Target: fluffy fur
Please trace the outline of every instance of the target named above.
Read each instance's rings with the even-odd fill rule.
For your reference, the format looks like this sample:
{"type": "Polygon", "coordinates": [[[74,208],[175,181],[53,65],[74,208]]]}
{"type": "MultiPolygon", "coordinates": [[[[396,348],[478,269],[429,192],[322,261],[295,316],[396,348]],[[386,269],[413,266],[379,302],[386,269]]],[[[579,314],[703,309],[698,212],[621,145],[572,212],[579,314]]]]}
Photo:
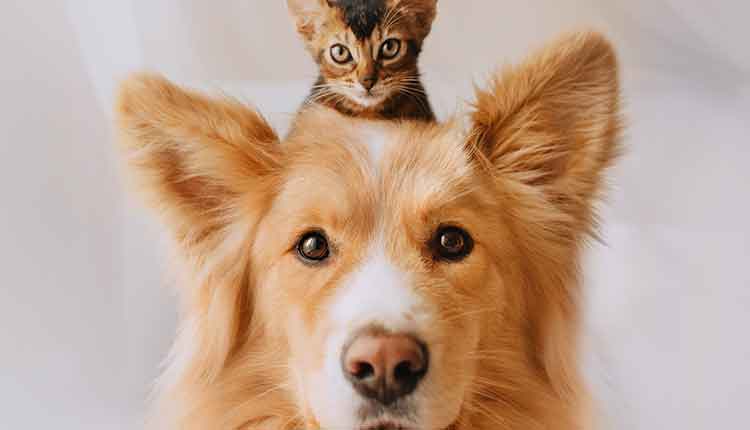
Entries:
{"type": "Polygon", "coordinates": [[[437,0],[287,0],[288,6],[308,50],[319,67],[319,77],[305,103],[322,105],[334,108],[343,114],[378,119],[393,119],[402,118],[431,121],[435,118],[421,81],[418,66],[418,58],[435,16],[437,0]],[[400,45],[399,53],[392,58],[385,58],[380,53],[387,40],[397,40],[400,45]],[[350,60],[342,64],[333,59],[331,51],[336,44],[345,47],[351,54],[350,60]],[[367,88],[366,81],[370,81],[373,88],[367,88]]]}
{"type": "Polygon", "coordinates": [[[579,372],[576,352],[581,293],[578,271],[580,250],[595,224],[592,205],[600,195],[603,171],[616,158],[620,128],[617,64],[608,41],[596,34],[576,34],[558,41],[520,66],[500,72],[485,90],[479,90],[468,131],[455,120],[444,124],[368,122],[352,119],[328,109],[309,109],[299,116],[294,130],[282,144],[260,115],[235,101],[211,99],[179,88],[155,75],[136,75],[123,84],[116,110],[123,152],[135,185],[161,215],[180,252],[182,308],[180,330],[169,367],[163,377],[154,422],[156,428],[203,429],[274,429],[374,428],[384,422],[356,422],[357,399],[326,366],[339,336],[375,320],[399,330],[407,326],[431,348],[431,369],[408,403],[413,413],[381,428],[453,429],[588,429],[588,399],[579,372]],[[474,252],[460,262],[449,263],[431,258],[428,243],[437,226],[447,223],[462,226],[475,240],[474,252]],[[324,229],[332,244],[333,258],[323,266],[304,265],[296,255],[295,244],[309,228],[324,229]]]}

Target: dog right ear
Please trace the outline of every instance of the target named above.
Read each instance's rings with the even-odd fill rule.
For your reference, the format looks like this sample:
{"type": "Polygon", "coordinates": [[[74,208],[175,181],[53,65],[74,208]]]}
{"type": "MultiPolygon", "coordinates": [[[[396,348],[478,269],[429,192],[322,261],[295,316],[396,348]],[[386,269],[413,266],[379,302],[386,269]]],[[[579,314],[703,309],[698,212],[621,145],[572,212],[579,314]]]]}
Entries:
{"type": "Polygon", "coordinates": [[[619,137],[622,126],[620,115],[618,67],[614,49],[604,37],[596,33],[582,32],[566,36],[529,59],[521,66],[507,69],[493,79],[487,90],[477,90],[476,108],[473,115],[474,125],[473,142],[494,175],[544,199],[550,210],[542,212],[560,211],[561,219],[566,218],[571,222],[554,224],[558,231],[567,223],[565,235],[571,238],[590,231],[593,224],[592,200],[598,197],[604,169],[610,165],[619,153],[619,137]]]}
{"type": "Polygon", "coordinates": [[[126,161],[127,171],[147,203],[158,211],[175,240],[187,274],[180,287],[185,314],[196,318],[181,335],[186,338],[185,344],[194,346],[191,372],[209,380],[217,375],[242,336],[238,334],[249,326],[252,304],[248,272],[250,266],[248,250],[253,231],[273,197],[281,164],[281,146],[274,131],[258,113],[236,101],[225,99],[213,99],[182,89],[159,76],[140,74],[127,79],[120,88],[116,111],[119,139],[126,161]]]}
{"type": "Polygon", "coordinates": [[[268,182],[280,165],[280,148],[276,134],[258,113],[236,101],[225,99],[212,99],[191,91],[184,90],[158,75],[138,74],[129,78],[121,85],[116,108],[117,123],[120,143],[126,159],[128,172],[149,205],[157,209],[182,249],[193,255],[209,252],[225,240],[226,233],[254,220],[252,213],[258,210],[270,193],[268,182]]]}
{"type": "Polygon", "coordinates": [[[598,33],[584,32],[566,36],[517,67],[507,69],[493,80],[487,89],[478,91],[469,148],[503,191],[503,204],[509,211],[508,222],[517,229],[518,247],[526,255],[528,284],[542,287],[525,289],[528,295],[525,304],[531,315],[528,319],[539,360],[557,392],[566,396],[577,391],[576,365],[574,335],[579,318],[580,299],[578,261],[585,235],[596,231],[595,201],[602,193],[605,169],[618,157],[622,121],[620,113],[620,94],[617,59],[612,45],[598,33]]]}

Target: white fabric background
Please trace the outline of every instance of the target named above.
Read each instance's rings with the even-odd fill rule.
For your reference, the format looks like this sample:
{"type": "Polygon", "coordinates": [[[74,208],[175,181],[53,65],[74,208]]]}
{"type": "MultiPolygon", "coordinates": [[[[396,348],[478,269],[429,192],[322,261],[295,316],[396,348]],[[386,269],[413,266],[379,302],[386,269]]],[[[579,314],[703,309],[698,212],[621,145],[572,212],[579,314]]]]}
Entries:
{"type": "MultiPolygon", "coordinates": [[[[259,106],[282,129],[316,73],[294,33],[281,0],[125,0],[5,1],[0,2],[0,372],[0,429],[131,429],[140,425],[150,384],[174,334],[175,302],[163,279],[164,245],[158,224],[121,190],[109,125],[113,88],[126,72],[147,67],[179,81],[211,89],[221,88],[259,106]]],[[[470,98],[472,79],[481,82],[497,64],[519,59],[533,47],[564,30],[585,25],[603,29],[616,43],[621,55],[629,127],[626,141],[628,153],[611,175],[612,195],[603,209],[605,242],[592,247],[586,266],[589,294],[587,333],[588,364],[612,429],[702,429],[746,427],[750,396],[750,345],[746,331],[750,323],[750,204],[748,195],[750,155],[750,33],[746,23],[750,8],[742,1],[656,0],[537,0],[531,1],[441,0],[439,16],[421,61],[433,102],[443,116],[470,98]]]]}

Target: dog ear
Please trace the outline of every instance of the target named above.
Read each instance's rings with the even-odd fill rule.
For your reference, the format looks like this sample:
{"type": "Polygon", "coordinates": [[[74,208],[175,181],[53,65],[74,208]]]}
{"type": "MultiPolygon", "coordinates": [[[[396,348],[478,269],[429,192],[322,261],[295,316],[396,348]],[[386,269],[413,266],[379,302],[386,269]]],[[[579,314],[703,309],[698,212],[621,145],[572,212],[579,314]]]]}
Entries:
{"type": "Polygon", "coordinates": [[[141,74],[127,79],[121,86],[116,108],[120,141],[130,173],[149,204],[159,210],[178,242],[187,247],[197,246],[218,234],[236,217],[253,194],[257,194],[258,184],[279,166],[279,147],[275,133],[258,113],[233,100],[216,100],[179,88],[160,76],[141,74]]]}
{"type": "Polygon", "coordinates": [[[276,134],[259,114],[238,102],[227,99],[213,99],[179,88],[160,76],[141,74],[130,77],[121,85],[116,107],[116,117],[120,142],[131,178],[149,205],[157,210],[176,241],[185,263],[185,278],[181,287],[185,315],[197,316],[183,336],[190,337],[188,344],[196,346],[198,375],[216,375],[240,336],[238,332],[247,327],[251,308],[248,251],[251,232],[272,198],[274,173],[280,168],[281,151],[276,134]]]}
{"type": "Polygon", "coordinates": [[[520,66],[507,69],[492,81],[487,90],[478,91],[469,150],[490,173],[503,197],[503,205],[510,215],[505,218],[519,239],[516,244],[525,262],[527,317],[534,349],[551,384],[561,396],[575,400],[582,389],[578,385],[576,352],[578,325],[580,320],[579,257],[584,234],[593,232],[595,225],[593,202],[599,195],[603,172],[618,155],[620,129],[618,68],[615,54],[609,43],[599,34],[581,33],[563,38],[520,66]]]}
{"type": "Polygon", "coordinates": [[[308,42],[313,39],[317,30],[320,26],[325,16],[325,12],[328,7],[326,0],[287,0],[287,6],[290,13],[295,21],[298,32],[308,42]]]}
{"type": "Polygon", "coordinates": [[[500,177],[533,187],[542,192],[548,201],[569,216],[587,215],[589,204],[599,188],[601,171],[612,163],[618,152],[618,137],[620,129],[618,68],[615,53],[605,38],[595,33],[577,33],[563,38],[519,67],[507,69],[492,81],[487,91],[477,91],[476,109],[473,115],[474,129],[474,142],[494,173],[500,177]]]}

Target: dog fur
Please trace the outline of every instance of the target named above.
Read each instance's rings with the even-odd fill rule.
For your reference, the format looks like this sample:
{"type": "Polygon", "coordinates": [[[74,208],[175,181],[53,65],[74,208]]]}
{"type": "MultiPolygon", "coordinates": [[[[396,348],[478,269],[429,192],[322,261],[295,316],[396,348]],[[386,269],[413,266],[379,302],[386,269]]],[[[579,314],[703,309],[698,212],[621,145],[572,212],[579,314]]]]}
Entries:
{"type": "Polygon", "coordinates": [[[577,347],[581,297],[579,254],[595,227],[594,203],[600,197],[604,170],[617,158],[620,124],[617,63],[612,47],[600,34],[582,33],[563,37],[522,64],[499,72],[486,89],[478,90],[468,127],[457,119],[440,124],[354,120],[325,108],[304,110],[296,120],[291,134],[282,142],[257,112],[231,99],[214,99],[180,88],[155,75],[138,74],[123,82],[116,110],[121,146],[131,180],[149,205],[157,210],[176,243],[181,307],[180,330],[161,384],[152,424],[157,428],[202,429],[301,429],[374,428],[381,423],[355,422],[355,398],[326,368],[335,339],[374,320],[390,330],[409,329],[431,347],[431,370],[413,396],[414,417],[399,426],[423,429],[589,429],[589,401],[578,367],[577,347]],[[448,223],[463,226],[475,240],[474,251],[461,262],[447,263],[432,259],[426,245],[437,226],[448,223]],[[294,253],[296,240],[310,227],[325,229],[332,242],[332,260],[316,268],[301,263],[294,253]]]}

